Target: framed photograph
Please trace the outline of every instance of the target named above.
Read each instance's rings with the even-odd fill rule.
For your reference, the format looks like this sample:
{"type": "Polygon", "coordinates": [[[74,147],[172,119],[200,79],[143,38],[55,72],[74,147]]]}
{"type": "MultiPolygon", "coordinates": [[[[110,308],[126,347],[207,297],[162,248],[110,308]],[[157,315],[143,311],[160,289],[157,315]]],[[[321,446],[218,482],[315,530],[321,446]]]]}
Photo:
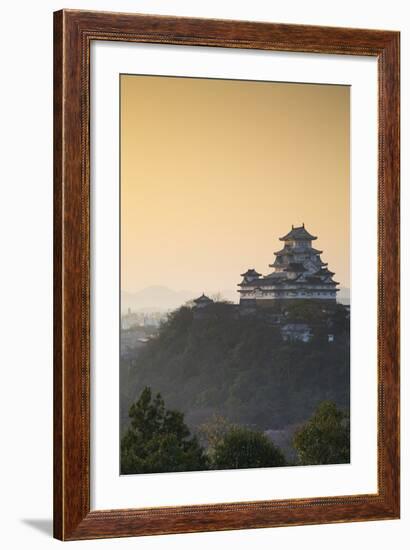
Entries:
{"type": "Polygon", "coordinates": [[[54,537],[67,540],[399,518],[399,32],[64,10],[54,13],[54,512],[54,537]]]}

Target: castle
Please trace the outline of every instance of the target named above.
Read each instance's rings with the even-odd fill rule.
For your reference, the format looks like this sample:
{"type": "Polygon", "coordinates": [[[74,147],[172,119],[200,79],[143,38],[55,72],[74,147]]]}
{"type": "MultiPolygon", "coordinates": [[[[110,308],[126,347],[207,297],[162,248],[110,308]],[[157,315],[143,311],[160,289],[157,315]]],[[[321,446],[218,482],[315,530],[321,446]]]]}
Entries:
{"type": "MultiPolygon", "coordinates": [[[[307,231],[304,224],[300,227],[293,227],[284,237],[279,238],[284,244],[282,249],[274,253],[275,257],[274,262],[268,266],[274,269],[270,274],[263,276],[252,267],[242,274],[243,280],[238,284],[240,296],[239,304],[224,303],[225,312],[236,317],[255,315],[264,320],[270,325],[279,327],[283,341],[293,341],[310,342],[314,335],[314,330],[322,330],[330,343],[334,341],[333,322],[332,316],[336,310],[336,295],[338,282],[333,280],[333,273],[321,259],[322,251],[312,248],[312,241],[318,239],[307,231]],[[289,316],[290,307],[296,302],[306,300],[320,305],[318,317],[315,321],[292,320],[289,316]]],[[[215,302],[207,296],[203,294],[194,301],[194,316],[198,319],[207,318],[215,302]]],[[[349,318],[349,306],[344,306],[346,318],[349,318]]]]}
{"type": "MultiPolygon", "coordinates": [[[[279,239],[284,245],[282,249],[274,253],[275,259],[269,266],[274,269],[271,273],[263,276],[252,267],[241,275],[244,279],[238,284],[240,296],[239,309],[244,310],[273,306],[296,300],[302,300],[319,301],[322,305],[331,306],[336,303],[336,295],[339,283],[333,280],[334,273],[329,270],[326,263],[321,260],[322,251],[312,247],[312,242],[318,238],[310,234],[303,224],[299,227],[294,227],[284,236],[279,239]]],[[[202,310],[214,302],[204,294],[194,301],[196,309],[202,310]]]]}
{"type": "Polygon", "coordinates": [[[268,266],[275,270],[267,275],[263,276],[254,269],[249,269],[241,275],[244,279],[239,284],[240,306],[268,306],[278,301],[287,300],[320,300],[328,303],[336,302],[337,284],[333,279],[334,273],[330,271],[320,257],[323,252],[312,247],[312,242],[318,238],[309,233],[303,225],[299,227],[294,227],[284,236],[279,239],[284,245],[282,249],[274,253],[275,257],[274,262],[268,266]]]}

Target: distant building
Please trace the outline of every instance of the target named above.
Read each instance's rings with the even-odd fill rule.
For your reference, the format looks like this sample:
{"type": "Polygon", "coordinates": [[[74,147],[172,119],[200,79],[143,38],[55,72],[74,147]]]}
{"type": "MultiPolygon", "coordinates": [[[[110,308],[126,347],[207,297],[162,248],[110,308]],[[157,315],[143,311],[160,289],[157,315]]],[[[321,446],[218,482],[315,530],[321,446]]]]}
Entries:
{"type": "Polygon", "coordinates": [[[158,328],[160,327],[162,321],[166,319],[168,313],[158,311],[146,312],[144,311],[132,312],[130,308],[128,308],[127,313],[121,316],[121,329],[126,330],[132,329],[137,327],[158,328]]]}
{"type": "Polygon", "coordinates": [[[121,328],[124,330],[128,330],[128,329],[136,327],[140,325],[140,318],[138,314],[131,311],[131,307],[130,309],[129,307],[126,314],[121,316],[121,328]]]}
{"type": "Polygon", "coordinates": [[[300,299],[319,300],[330,302],[336,302],[337,284],[333,279],[334,273],[330,271],[320,257],[323,252],[312,247],[312,241],[318,239],[306,230],[304,224],[300,227],[292,227],[291,231],[279,239],[284,243],[284,247],[275,253],[275,261],[268,267],[273,267],[274,271],[264,277],[254,269],[249,269],[241,275],[244,279],[239,284],[240,302],[241,306],[268,305],[280,300],[296,300],[300,299]]]}
{"type": "Polygon", "coordinates": [[[309,325],[304,323],[289,323],[281,326],[281,330],[282,340],[292,342],[298,341],[307,343],[311,341],[313,337],[312,331],[309,325]]]}
{"type": "Polygon", "coordinates": [[[204,294],[201,295],[201,296],[194,300],[193,300],[195,304],[195,309],[202,309],[208,306],[209,305],[214,303],[214,301],[204,294]]]}
{"type": "Polygon", "coordinates": [[[146,327],[150,327],[159,328],[164,317],[164,315],[160,314],[144,314],[143,319],[143,326],[146,327]]]}

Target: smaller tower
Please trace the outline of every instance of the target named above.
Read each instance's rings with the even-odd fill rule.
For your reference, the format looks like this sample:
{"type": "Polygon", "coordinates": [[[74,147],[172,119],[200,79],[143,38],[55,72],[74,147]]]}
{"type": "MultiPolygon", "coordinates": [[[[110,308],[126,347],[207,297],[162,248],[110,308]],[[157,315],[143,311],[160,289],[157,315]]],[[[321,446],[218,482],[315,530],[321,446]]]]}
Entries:
{"type": "Polygon", "coordinates": [[[195,306],[195,308],[200,309],[204,308],[209,305],[215,302],[203,293],[201,296],[194,300],[195,306]]]}
{"type": "Polygon", "coordinates": [[[244,273],[240,275],[243,277],[243,283],[247,283],[254,282],[260,278],[261,274],[257,272],[254,268],[250,268],[244,273]]]}

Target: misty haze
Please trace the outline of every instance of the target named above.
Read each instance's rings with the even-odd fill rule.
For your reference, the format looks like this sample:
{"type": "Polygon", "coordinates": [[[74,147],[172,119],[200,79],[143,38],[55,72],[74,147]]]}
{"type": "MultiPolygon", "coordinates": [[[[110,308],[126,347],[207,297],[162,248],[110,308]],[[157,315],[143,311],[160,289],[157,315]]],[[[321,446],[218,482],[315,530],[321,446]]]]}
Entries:
{"type": "Polygon", "coordinates": [[[121,187],[120,392],[120,474],[131,474],[350,463],[350,87],[344,86],[121,75],[121,187]]]}

